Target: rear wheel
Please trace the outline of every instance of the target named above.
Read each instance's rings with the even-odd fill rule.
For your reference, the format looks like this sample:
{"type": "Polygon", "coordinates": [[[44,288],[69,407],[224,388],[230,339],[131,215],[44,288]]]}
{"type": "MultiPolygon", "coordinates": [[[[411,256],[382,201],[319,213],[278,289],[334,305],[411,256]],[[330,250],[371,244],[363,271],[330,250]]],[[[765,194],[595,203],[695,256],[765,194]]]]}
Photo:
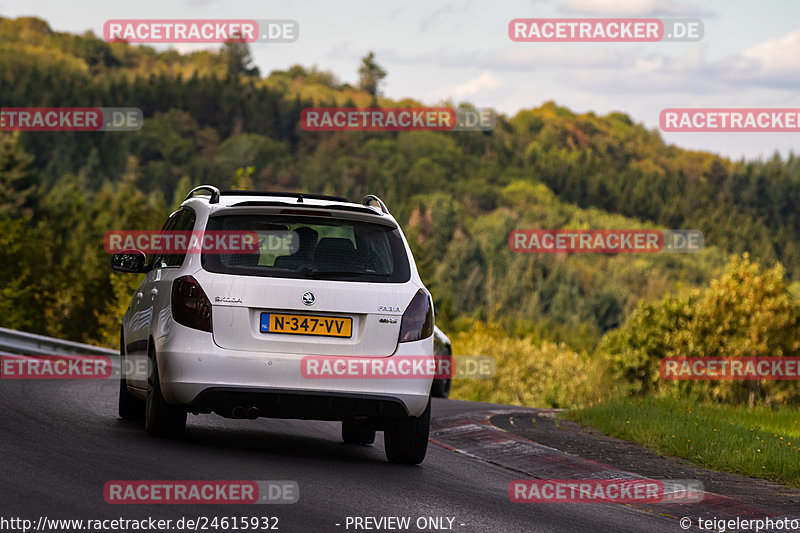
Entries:
{"type": "Polygon", "coordinates": [[[388,423],[384,432],[385,450],[388,461],[392,463],[413,465],[421,463],[425,457],[428,443],[430,420],[431,402],[429,397],[426,409],[420,417],[411,417],[394,421],[388,423]]]}
{"type": "Polygon", "coordinates": [[[344,420],[342,423],[342,439],[347,444],[369,445],[374,443],[376,433],[375,429],[368,426],[365,422],[357,420],[344,420]]]}
{"type": "Polygon", "coordinates": [[[454,362],[452,356],[451,348],[446,345],[441,356],[447,357],[449,364],[447,367],[448,370],[446,374],[450,377],[439,379],[434,379],[431,390],[431,395],[435,397],[448,398],[451,390],[452,383],[451,379],[454,372],[454,362]]]}
{"type": "Polygon", "coordinates": [[[134,420],[141,419],[145,413],[145,402],[134,396],[128,391],[125,376],[125,358],[123,337],[120,335],[120,373],[121,371],[119,386],[118,413],[121,419],[134,420]]]}
{"type": "Polygon", "coordinates": [[[145,415],[145,402],[134,396],[128,391],[125,379],[123,376],[120,380],[118,410],[119,417],[126,420],[139,420],[145,415]]]}
{"type": "Polygon", "coordinates": [[[431,395],[435,397],[448,398],[450,393],[451,387],[451,381],[449,377],[444,379],[440,379],[434,380],[431,391],[431,395]]]}
{"type": "Polygon", "coordinates": [[[151,367],[148,379],[145,421],[145,427],[148,435],[159,437],[177,437],[183,433],[186,425],[187,413],[182,407],[169,405],[164,399],[161,391],[158,373],[158,367],[154,353],[149,361],[151,367]]]}

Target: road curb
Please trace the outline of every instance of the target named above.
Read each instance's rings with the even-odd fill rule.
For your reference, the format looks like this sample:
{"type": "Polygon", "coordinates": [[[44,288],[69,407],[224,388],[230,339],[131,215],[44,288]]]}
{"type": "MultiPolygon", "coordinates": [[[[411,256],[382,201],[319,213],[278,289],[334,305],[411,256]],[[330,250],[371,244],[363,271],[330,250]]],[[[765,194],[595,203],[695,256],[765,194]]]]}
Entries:
{"type": "MultiPolygon", "coordinates": [[[[431,441],[441,447],[523,474],[527,477],[541,479],[651,479],[646,477],[574,455],[534,442],[509,432],[492,424],[490,418],[497,415],[520,414],[538,414],[561,411],[554,409],[535,410],[513,409],[487,410],[434,419],[431,425],[431,441]]],[[[800,515],[791,516],[764,506],[753,504],[734,498],[704,491],[702,501],[695,503],[658,503],[626,504],[635,508],[679,518],[689,516],[695,526],[698,518],[724,520],[770,518],[774,520],[785,519],[800,519],[800,515]]]]}

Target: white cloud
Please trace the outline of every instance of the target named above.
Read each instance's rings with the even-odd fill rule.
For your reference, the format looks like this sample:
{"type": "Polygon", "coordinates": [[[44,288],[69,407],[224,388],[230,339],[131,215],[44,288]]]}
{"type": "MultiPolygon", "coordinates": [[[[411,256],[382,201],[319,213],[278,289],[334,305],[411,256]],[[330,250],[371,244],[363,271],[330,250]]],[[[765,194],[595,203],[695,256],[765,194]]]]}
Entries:
{"type": "Polygon", "coordinates": [[[615,0],[610,2],[606,0],[566,0],[558,9],[561,13],[613,16],[621,17],[632,16],[665,16],[680,17],[699,16],[706,13],[695,6],[674,0],[615,0]]]}
{"type": "Polygon", "coordinates": [[[566,71],[559,80],[563,82],[597,92],[603,92],[611,94],[643,94],[708,93],[732,88],[717,73],[718,68],[705,60],[703,46],[696,46],[687,55],[680,57],[673,57],[656,54],[639,56],[629,65],[617,68],[591,71],[584,69],[566,71]]]}
{"type": "Polygon", "coordinates": [[[511,46],[488,51],[457,51],[440,50],[413,55],[401,55],[389,50],[381,51],[380,56],[385,61],[409,65],[431,64],[446,68],[473,68],[489,70],[528,71],[545,68],[616,68],[630,64],[635,60],[636,52],[635,48],[608,48],[604,47],[580,48],[556,44],[546,44],[541,46],[511,46]]]}
{"type": "Polygon", "coordinates": [[[732,63],[732,71],[739,76],[745,78],[749,77],[770,84],[787,86],[800,84],[800,30],[796,30],[776,39],[769,40],[755,45],[743,51],[732,63]]]}
{"type": "Polygon", "coordinates": [[[426,93],[426,98],[433,100],[460,99],[496,89],[503,85],[503,81],[497,76],[491,72],[485,71],[476,77],[460,84],[442,87],[426,93]]]}
{"type": "Polygon", "coordinates": [[[604,65],[604,69],[577,68],[567,62],[562,63],[564,71],[559,81],[593,90],[614,93],[649,93],[719,94],[735,95],[745,88],[767,88],[775,90],[796,92],[800,79],[800,29],[776,39],[765,41],[732,55],[714,60],[707,59],[705,53],[708,45],[700,43],[692,47],[686,55],[674,57],[657,53],[638,55],[626,64],[604,65]]]}
{"type": "MultiPolygon", "coordinates": [[[[485,82],[489,72],[527,73],[536,72],[543,76],[581,89],[596,92],[623,94],[651,93],[660,94],[735,94],[745,88],[766,88],[781,91],[795,91],[800,84],[800,30],[795,30],[781,37],[765,41],[725,57],[710,59],[705,55],[710,45],[704,42],[693,44],[684,55],[672,55],[667,47],[663,52],[656,45],[644,46],[608,47],[604,46],[584,47],[556,44],[509,46],[487,51],[467,51],[437,50],[414,55],[402,55],[386,50],[380,55],[388,62],[399,65],[432,65],[454,71],[465,68],[482,70],[485,82]]],[[[471,93],[452,93],[457,87],[463,92],[477,83],[478,77],[462,85],[437,88],[432,94],[466,95],[471,93]]]]}

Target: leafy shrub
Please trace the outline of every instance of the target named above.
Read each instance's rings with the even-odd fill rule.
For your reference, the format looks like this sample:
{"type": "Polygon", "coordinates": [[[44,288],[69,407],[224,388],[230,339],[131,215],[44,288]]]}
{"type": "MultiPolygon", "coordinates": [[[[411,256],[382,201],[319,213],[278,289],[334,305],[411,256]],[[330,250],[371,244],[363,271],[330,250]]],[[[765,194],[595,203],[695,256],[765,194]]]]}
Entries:
{"type": "Polygon", "coordinates": [[[474,321],[470,329],[453,335],[453,352],[457,355],[472,355],[493,356],[496,363],[496,375],[489,379],[454,379],[451,397],[466,400],[486,401],[495,403],[557,408],[591,405],[600,399],[617,395],[621,389],[610,386],[610,382],[604,379],[604,373],[600,366],[585,353],[579,353],[571,350],[564,345],[546,341],[539,343],[530,338],[509,338],[498,325],[474,321]]]}
{"type": "Polygon", "coordinates": [[[677,295],[668,295],[654,303],[640,303],[623,327],[608,334],[597,349],[608,362],[612,375],[628,383],[630,392],[644,394],[663,388],[671,388],[675,392],[702,394],[724,402],[753,404],[757,401],[767,403],[800,401],[800,388],[797,381],[678,381],[668,385],[659,379],[659,359],[666,357],[717,357],[796,356],[800,353],[800,341],[797,334],[800,323],[800,306],[784,280],[784,271],[781,264],[766,269],[745,254],[731,260],[720,278],[712,281],[709,288],[691,290],[677,295]]]}

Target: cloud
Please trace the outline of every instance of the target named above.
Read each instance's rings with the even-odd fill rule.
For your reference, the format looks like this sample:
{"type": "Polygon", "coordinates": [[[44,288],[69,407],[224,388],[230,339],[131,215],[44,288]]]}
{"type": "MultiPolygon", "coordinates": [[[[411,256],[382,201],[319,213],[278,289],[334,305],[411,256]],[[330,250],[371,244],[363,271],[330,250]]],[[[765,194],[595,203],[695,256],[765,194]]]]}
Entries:
{"type": "Polygon", "coordinates": [[[476,77],[460,84],[442,87],[434,90],[426,94],[426,98],[433,100],[462,99],[469,96],[473,96],[489,90],[497,89],[503,85],[503,81],[497,76],[491,72],[485,71],[476,77]]]}
{"type": "MultiPolygon", "coordinates": [[[[417,54],[404,55],[388,50],[381,52],[380,57],[388,63],[396,65],[432,65],[444,69],[468,69],[479,72],[535,73],[553,80],[553,72],[560,83],[593,92],[632,94],[650,93],[663,94],[732,94],[748,88],[764,88],[782,91],[795,91],[800,84],[800,30],[795,30],[780,37],[762,42],[723,57],[709,59],[706,54],[710,47],[709,43],[701,42],[692,44],[683,55],[674,55],[675,51],[665,44],[587,47],[553,43],[532,45],[506,46],[488,51],[440,49],[417,54]]],[[[452,86],[433,91],[438,95],[461,86],[452,86]]]]}
{"type": "Polygon", "coordinates": [[[563,76],[562,81],[589,86],[598,91],[655,92],[705,93],[740,92],[745,88],[766,88],[785,91],[795,91],[800,82],[800,58],[797,53],[800,48],[800,30],[796,30],[779,38],[765,41],[732,55],[712,61],[705,57],[706,45],[701,44],[694,47],[685,56],[673,57],[655,54],[639,57],[627,67],[597,72],[577,69],[569,71],[563,76]]]}
{"type": "Polygon", "coordinates": [[[800,81],[800,30],[796,30],[779,38],[766,41],[755,45],[741,52],[740,56],[731,62],[731,72],[743,78],[751,78],[762,84],[779,86],[785,88],[797,87],[800,81]]]}
{"type": "Polygon", "coordinates": [[[723,89],[728,85],[720,77],[720,67],[706,62],[704,46],[696,46],[687,55],[675,57],[653,54],[639,56],[631,64],[613,69],[605,69],[601,71],[575,70],[566,70],[559,80],[574,86],[580,86],[595,92],[616,93],[646,93],[650,94],[665,93],[706,93],[723,89]]]}
{"type": "Polygon", "coordinates": [[[560,13],[625,17],[640,16],[693,17],[710,15],[709,13],[699,8],[686,3],[673,0],[616,0],[612,2],[605,0],[566,0],[558,9],[560,13]]]}
{"type": "Polygon", "coordinates": [[[546,68],[585,68],[589,69],[614,68],[632,64],[636,57],[636,50],[631,47],[626,49],[602,47],[580,48],[562,45],[549,44],[541,46],[512,46],[486,51],[461,51],[441,50],[412,55],[402,55],[390,50],[382,51],[379,55],[384,61],[409,65],[431,64],[444,68],[469,68],[496,71],[530,71],[546,68]]]}

